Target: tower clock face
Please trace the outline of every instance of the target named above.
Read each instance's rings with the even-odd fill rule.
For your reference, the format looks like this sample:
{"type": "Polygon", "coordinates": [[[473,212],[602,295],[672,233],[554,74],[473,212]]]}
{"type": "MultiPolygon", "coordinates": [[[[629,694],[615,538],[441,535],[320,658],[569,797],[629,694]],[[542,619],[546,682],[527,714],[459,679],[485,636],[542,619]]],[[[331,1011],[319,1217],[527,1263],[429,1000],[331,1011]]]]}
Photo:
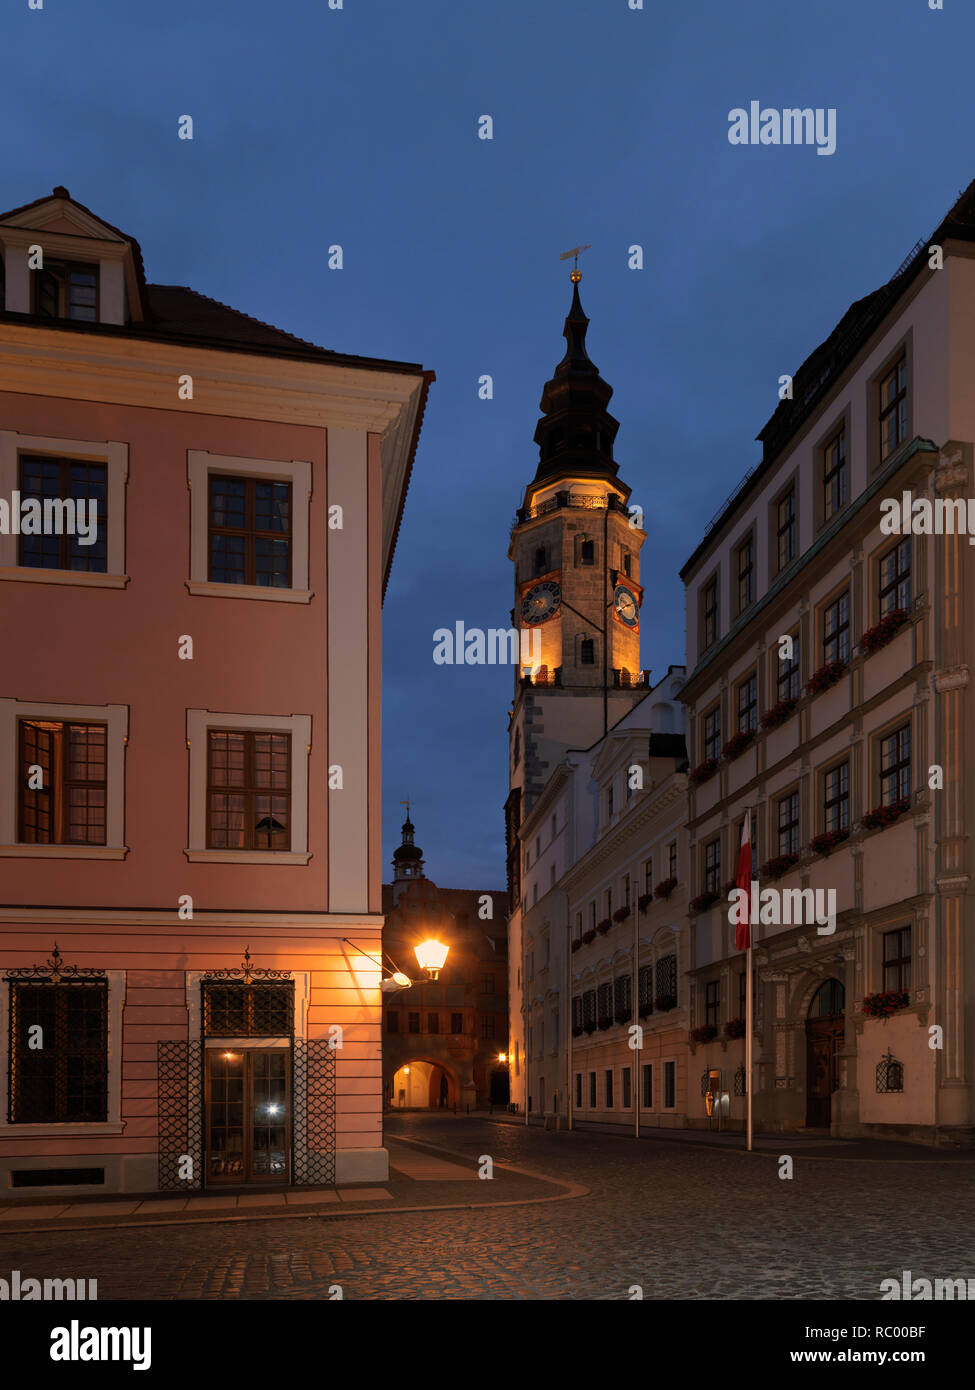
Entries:
{"type": "Polygon", "coordinates": [[[635,627],[639,619],[639,606],[635,596],[625,585],[618,584],[614,592],[614,605],[617,616],[626,626],[635,627]]]}
{"type": "Polygon", "coordinates": [[[534,585],[523,597],[521,607],[522,622],[527,625],[536,625],[544,622],[553,616],[559,609],[562,597],[560,587],[555,581],[547,580],[534,585]]]}

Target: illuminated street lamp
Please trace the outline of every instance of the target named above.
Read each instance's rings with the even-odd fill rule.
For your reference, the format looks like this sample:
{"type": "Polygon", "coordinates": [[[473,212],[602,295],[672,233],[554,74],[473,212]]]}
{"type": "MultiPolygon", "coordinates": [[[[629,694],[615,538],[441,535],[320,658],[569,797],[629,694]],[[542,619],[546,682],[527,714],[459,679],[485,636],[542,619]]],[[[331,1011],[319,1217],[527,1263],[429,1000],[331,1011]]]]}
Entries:
{"type": "Polygon", "coordinates": [[[507,1054],[504,1052],[500,1052],[497,1059],[499,1063],[503,1064],[507,1062],[507,1054]]]}
{"type": "Polygon", "coordinates": [[[435,939],[430,938],[416,946],[414,950],[420,968],[427,971],[429,981],[436,981],[448,955],[449,947],[435,939]]]}

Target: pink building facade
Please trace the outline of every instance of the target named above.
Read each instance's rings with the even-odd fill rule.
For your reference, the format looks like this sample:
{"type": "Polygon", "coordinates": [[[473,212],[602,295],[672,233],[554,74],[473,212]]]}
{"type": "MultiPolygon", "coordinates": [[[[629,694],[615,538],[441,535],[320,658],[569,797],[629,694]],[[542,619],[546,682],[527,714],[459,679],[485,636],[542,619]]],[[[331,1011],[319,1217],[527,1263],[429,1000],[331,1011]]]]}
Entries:
{"type": "Polygon", "coordinates": [[[0,695],[0,1181],[7,1199],[85,1192],[194,1192],[213,1187],[383,1180],[379,953],[381,940],[380,749],[380,611],[431,375],[415,365],[350,357],[314,347],[183,288],[146,285],[138,244],[59,190],[0,218],[3,289],[0,341],[0,497],[10,509],[0,533],[0,639],[6,657],[0,695]],[[66,499],[99,504],[95,535],[70,535],[66,499]],[[24,501],[51,502],[49,532],[33,534],[24,501]]]}

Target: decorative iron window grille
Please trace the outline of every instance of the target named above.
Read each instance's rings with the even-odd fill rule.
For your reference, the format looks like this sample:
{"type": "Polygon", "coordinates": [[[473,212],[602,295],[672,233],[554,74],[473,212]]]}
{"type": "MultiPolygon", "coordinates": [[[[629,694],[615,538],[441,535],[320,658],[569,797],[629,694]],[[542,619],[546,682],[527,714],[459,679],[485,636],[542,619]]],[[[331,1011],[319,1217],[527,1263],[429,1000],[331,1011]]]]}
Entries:
{"type": "Polygon", "coordinates": [[[203,1006],[203,1036],[233,1037],[272,1036],[291,1036],[294,1030],[294,987],[292,982],[243,984],[234,982],[226,984],[205,981],[202,988],[203,1006]]]}
{"type": "Polygon", "coordinates": [[[614,1012],[619,1013],[631,1011],[631,978],[628,974],[616,978],[614,982],[614,1012]]]}
{"type": "Polygon", "coordinates": [[[7,1118],[9,1123],[79,1123],[107,1121],[108,1077],[107,976],[96,968],[65,965],[56,941],[51,955],[44,964],[13,968],[3,977],[10,986],[9,1031],[9,1077],[7,1118]]]}
{"type": "Polygon", "coordinates": [[[876,1068],[876,1091],[881,1094],[888,1093],[900,1093],[904,1091],[904,1065],[895,1059],[889,1050],[878,1064],[876,1068]]]}
{"type": "Polygon", "coordinates": [[[611,983],[605,982],[597,986],[597,1017],[604,1017],[610,1015],[612,1011],[612,992],[613,988],[611,983]]]}
{"type": "Polygon", "coordinates": [[[653,966],[648,964],[640,967],[638,978],[638,1005],[641,1013],[652,1013],[654,995],[653,980],[653,966]]]}
{"type": "Polygon", "coordinates": [[[743,1065],[739,1065],[734,1074],[734,1096],[744,1096],[747,1094],[746,1073],[745,1069],[743,1065]]]}
{"type": "Polygon", "coordinates": [[[10,1013],[8,1122],[14,1124],[106,1122],[108,1101],[108,987],[106,979],[10,980],[10,1013]]]}
{"type": "Polygon", "coordinates": [[[591,989],[584,992],[582,996],[583,1010],[583,1016],[582,1020],[584,1028],[587,1024],[595,1023],[596,1011],[596,1000],[595,991],[591,989]]]}
{"type": "Polygon", "coordinates": [[[677,997],[677,959],[675,953],[659,959],[656,965],[656,996],[677,997]]]}

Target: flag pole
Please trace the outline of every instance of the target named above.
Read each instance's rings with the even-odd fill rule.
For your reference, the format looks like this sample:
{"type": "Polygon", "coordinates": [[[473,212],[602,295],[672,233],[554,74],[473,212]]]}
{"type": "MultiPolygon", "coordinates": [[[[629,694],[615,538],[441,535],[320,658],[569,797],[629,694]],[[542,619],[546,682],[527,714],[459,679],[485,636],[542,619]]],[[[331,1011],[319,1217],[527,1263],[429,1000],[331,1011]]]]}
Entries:
{"type": "Polygon", "coordinates": [[[746,966],[746,1102],[747,1124],[747,1150],[751,1152],[753,1145],[752,1075],[753,1059],[753,990],[752,967],[752,944],[749,936],[746,966]]]}

